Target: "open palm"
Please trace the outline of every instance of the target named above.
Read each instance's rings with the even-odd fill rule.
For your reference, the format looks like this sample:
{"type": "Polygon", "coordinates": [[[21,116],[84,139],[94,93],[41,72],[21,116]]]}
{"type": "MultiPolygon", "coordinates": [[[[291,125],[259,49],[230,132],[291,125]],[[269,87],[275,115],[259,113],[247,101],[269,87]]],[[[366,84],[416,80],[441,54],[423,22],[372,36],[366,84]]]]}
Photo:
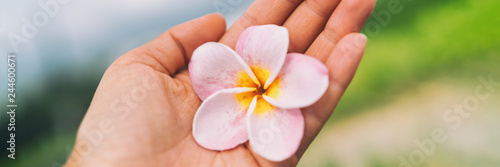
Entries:
{"type": "Polygon", "coordinates": [[[71,166],[278,166],[295,166],[300,158],[328,119],[354,75],[365,49],[366,37],[358,33],[373,9],[375,0],[310,0],[306,1],[294,0],[257,0],[237,22],[226,32],[224,19],[218,14],[211,14],[174,27],[152,41],[123,55],[108,68],[101,81],[78,132],[75,147],[66,165],[71,166]],[[191,86],[186,66],[194,50],[204,42],[217,41],[233,48],[239,35],[247,26],[270,24],[282,25],[288,29],[290,37],[289,52],[298,52],[313,56],[325,63],[330,71],[330,85],[324,96],[316,103],[310,107],[301,109],[305,122],[304,136],[296,155],[282,162],[271,162],[254,153],[247,143],[225,151],[213,151],[202,148],[194,140],[191,132],[193,118],[201,102],[191,86]]]}

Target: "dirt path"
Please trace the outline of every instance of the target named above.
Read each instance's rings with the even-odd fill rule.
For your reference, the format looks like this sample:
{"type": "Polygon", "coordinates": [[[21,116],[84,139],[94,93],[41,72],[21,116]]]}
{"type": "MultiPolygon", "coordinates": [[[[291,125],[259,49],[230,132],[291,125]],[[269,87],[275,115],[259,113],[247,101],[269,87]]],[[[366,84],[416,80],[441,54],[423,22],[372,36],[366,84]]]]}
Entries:
{"type": "Polygon", "coordinates": [[[438,81],[430,83],[423,84],[416,89],[406,92],[399,96],[389,105],[372,109],[352,118],[335,123],[323,130],[302,159],[298,166],[332,166],[353,167],[376,166],[453,166],[457,167],[464,166],[500,166],[500,87],[495,87],[496,91],[490,93],[490,97],[477,96],[476,89],[480,89],[479,93],[487,94],[490,92],[478,81],[467,83],[459,83],[451,81],[438,81]],[[463,113],[458,111],[462,105],[463,113]]]}

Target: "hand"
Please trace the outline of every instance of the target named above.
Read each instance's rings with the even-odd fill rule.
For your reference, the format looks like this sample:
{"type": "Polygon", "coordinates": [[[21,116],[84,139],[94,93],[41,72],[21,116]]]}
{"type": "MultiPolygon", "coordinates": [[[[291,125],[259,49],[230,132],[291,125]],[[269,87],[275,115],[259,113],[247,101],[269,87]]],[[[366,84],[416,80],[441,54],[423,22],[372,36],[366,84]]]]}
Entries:
{"type": "Polygon", "coordinates": [[[216,14],[211,14],[174,27],[152,41],[123,55],[112,64],[105,73],[98,87],[91,104],[80,126],[74,149],[66,165],[71,166],[258,166],[295,166],[309,145],[314,139],[330,116],[342,95],[353,77],[365,49],[366,37],[358,33],[375,6],[375,0],[312,0],[308,1],[292,0],[257,0],[237,22],[226,33],[223,16],[216,14]],[[194,50],[203,43],[211,41],[218,41],[233,48],[239,35],[246,27],[264,24],[275,24],[285,26],[290,32],[290,45],[289,52],[300,52],[317,58],[326,64],[330,71],[330,85],[324,96],[315,104],[302,110],[305,121],[305,132],[300,148],[294,156],[282,162],[272,162],[260,157],[252,151],[247,142],[232,149],[220,152],[208,150],[201,147],[194,141],[191,131],[193,118],[201,102],[193,90],[191,86],[186,66],[194,50]]]}

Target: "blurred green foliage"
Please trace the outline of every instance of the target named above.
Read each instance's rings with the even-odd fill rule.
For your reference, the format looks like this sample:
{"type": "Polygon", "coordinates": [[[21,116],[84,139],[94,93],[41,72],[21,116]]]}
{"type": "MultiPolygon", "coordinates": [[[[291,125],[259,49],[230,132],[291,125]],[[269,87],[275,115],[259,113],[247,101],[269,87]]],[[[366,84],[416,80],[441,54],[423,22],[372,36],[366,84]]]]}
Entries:
{"type": "MultiPolygon", "coordinates": [[[[461,0],[421,0],[417,1],[401,0],[403,9],[401,13],[391,15],[391,21],[389,25],[381,29],[379,34],[369,34],[365,27],[363,31],[369,38],[365,55],[353,80],[332,117],[330,123],[357,114],[364,109],[385,104],[395,97],[401,91],[411,89],[418,84],[435,77],[443,77],[471,79],[476,79],[479,75],[498,74],[500,58],[500,32],[498,32],[500,25],[500,19],[497,8],[500,7],[500,2],[491,0],[483,1],[461,0]]],[[[395,0],[379,0],[373,15],[387,9],[387,3],[395,0]]],[[[367,23],[378,22],[372,15],[367,23]]]]}

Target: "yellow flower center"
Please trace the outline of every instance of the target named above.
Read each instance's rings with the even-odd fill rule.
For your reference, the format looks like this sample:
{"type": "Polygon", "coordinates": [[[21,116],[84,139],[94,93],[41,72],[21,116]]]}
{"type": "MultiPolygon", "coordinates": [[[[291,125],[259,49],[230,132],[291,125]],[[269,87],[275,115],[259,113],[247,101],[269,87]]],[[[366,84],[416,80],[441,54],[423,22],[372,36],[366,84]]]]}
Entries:
{"type": "Polygon", "coordinates": [[[262,115],[272,111],[276,108],[269,103],[261,96],[265,95],[275,99],[279,96],[279,92],[280,80],[278,76],[267,88],[264,87],[265,83],[271,74],[269,70],[260,66],[251,66],[250,68],[255,75],[259,83],[255,83],[248,74],[244,71],[239,72],[238,77],[237,87],[246,87],[255,88],[255,91],[236,94],[236,98],[241,105],[242,108],[247,109],[250,105],[254,97],[257,97],[257,103],[255,108],[254,113],[258,115],[262,115]]]}

